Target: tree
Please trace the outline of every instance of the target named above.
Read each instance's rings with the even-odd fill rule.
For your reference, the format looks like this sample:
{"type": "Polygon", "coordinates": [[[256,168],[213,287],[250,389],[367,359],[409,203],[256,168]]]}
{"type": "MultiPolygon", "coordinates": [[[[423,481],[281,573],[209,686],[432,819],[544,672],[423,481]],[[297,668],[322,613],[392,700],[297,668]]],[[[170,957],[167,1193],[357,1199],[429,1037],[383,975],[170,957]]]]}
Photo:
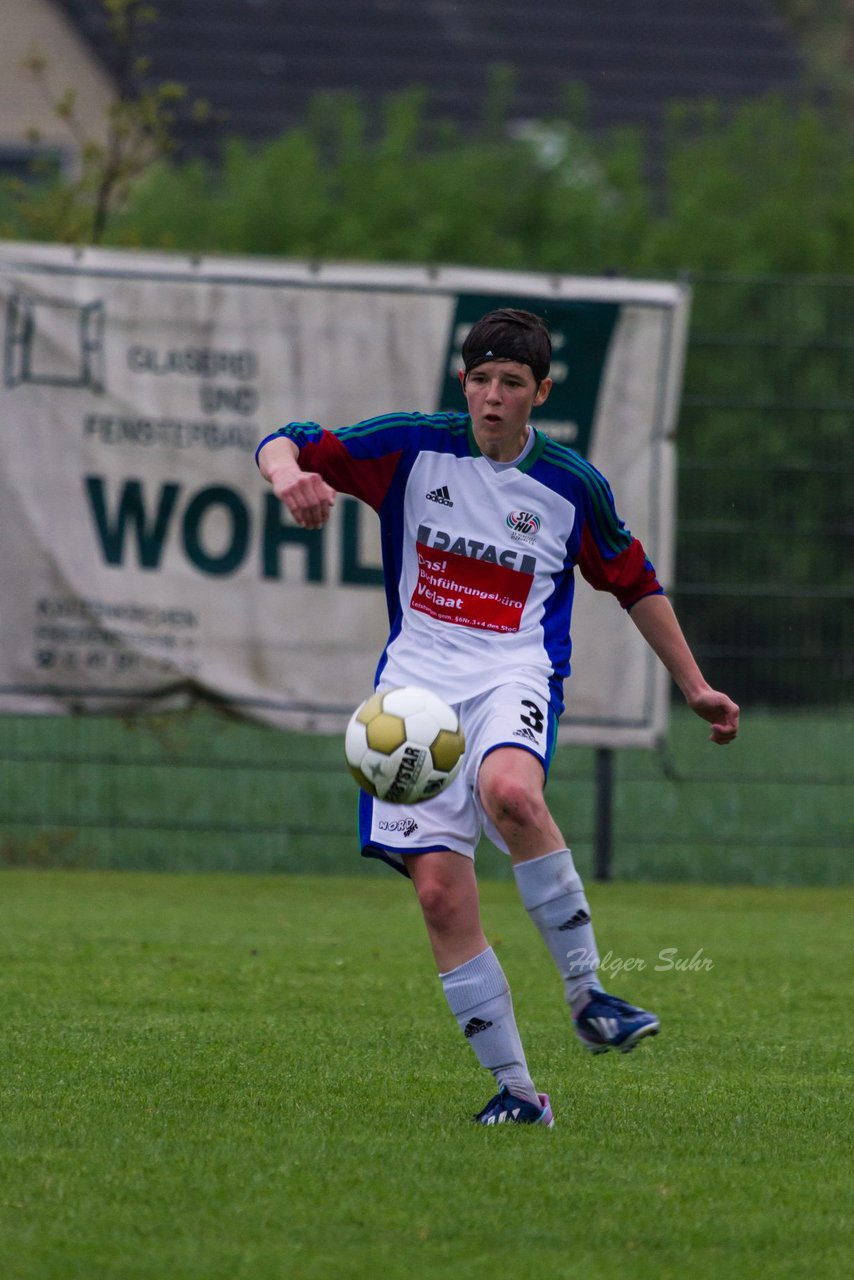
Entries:
{"type": "MultiPolygon", "coordinates": [[[[157,20],[157,10],[143,0],[100,0],[113,49],[115,96],[107,109],[103,137],[97,138],[87,132],[77,112],[77,92],[72,86],[56,92],[49,62],[38,48],[33,49],[24,65],[41,87],[55,115],[62,121],[76,144],[79,158],[76,175],[68,179],[54,172],[44,160],[34,161],[33,181],[12,181],[6,185],[22,233],[35,238],[62,242],[99,244],[104,238],[111,218],[126,203],[135,185],[155,162],[176,151],[172,130],[177,105],[186,97],[185,87],[173,82],[150,83],[150,61],[142,51],[152,24],[157,20]]],[[[207,105],[197,101],[191,108],[196,119],[208,113],[207,105]]],[[[37,130],[30,130],[29,140],[36,144],[41,140],[37,130]]]]}

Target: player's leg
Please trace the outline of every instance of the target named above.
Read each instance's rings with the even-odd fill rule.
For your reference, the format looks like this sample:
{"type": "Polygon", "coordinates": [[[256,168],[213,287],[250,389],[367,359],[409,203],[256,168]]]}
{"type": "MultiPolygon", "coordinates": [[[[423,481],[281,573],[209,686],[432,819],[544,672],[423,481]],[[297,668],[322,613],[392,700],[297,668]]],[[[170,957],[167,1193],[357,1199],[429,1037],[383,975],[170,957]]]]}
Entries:
{"type": "Polygon", "coordinates": [[[403,860],[415,888],[438,970],[441,974],[464,964],[487,949],[488,943],[481,927],[479,900],[473,861],[466,856],[443,850],[403,856],[403,860]]]}
{"type": "Polygon", "coordinates": [[[575,1017],[590,999],[590,992],[598,987],[598,956],[589,907],[583,885],[563,836],[550,814],[544,796],[545,772],[541,760],[527,749],[499,747],[486,756],[481,766],[479,778],[480,799],[487,814],[511,854],[517,886],[524,905],[544,939],[562,978],[566,1000],[575,1017]]]}
{"type": "Polygon", "coordinates": [[[481,802],[488,816],[500,833],[514,863],[543,856],[564,845],[564,839],[547,806],[544,795],[545,771],[542,759],[530,750],[509,745],[495,747],[483,758],[478,775],[478,787],[481,802]]]}
{"type": "Polygon", "coordinates": [[[625,1052],[660,1028],[657,1017],[603,992],[596,977],[599,963],[589,904],[571,854],[545,803],[545,763],[531,751],[514,746],[499,746],[484,758],[479,775],[479,794],[484,810],[512,857],[516,882],[523,904],[540,932],[560,974],[579,1038],[594,1053],[615,1047],[625,1052]]]}
{"type": "Polygon", "coordinates": [[[447,1002],[482,1066],[491,1071],[501,1089],[479,1118],[492,1106],[495,1115],[483,1123],[519,1120],[530,1123],[551,1123],[549,1104],[537,1092],[528,1069],[515,1018],[510,990],[500,962],[486,939],[481,926],[478,894],[473,861],[468,857],[447,850],[406,855],[403,860],[416,890],[447,1002]]]}

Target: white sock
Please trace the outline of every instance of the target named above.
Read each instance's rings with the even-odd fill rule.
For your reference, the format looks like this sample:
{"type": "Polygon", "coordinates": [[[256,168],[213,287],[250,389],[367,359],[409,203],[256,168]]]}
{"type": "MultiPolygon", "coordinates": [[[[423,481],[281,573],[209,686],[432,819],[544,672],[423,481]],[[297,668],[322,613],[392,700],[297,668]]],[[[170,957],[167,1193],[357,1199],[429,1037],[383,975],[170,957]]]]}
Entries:
{"type": "Polygon", "coordinates": [[[529,1073],[514,1014],[510,990],[500,963],[491,947],[479,955],[450,971],[439,975],[449,1006],[482,1066],[491,1071],[500,1085],[505,1085],[512,1094],[539,1105],[537,1091],[529,1073]]]}
{"type": "Polygon", "coordinates": [[[566,1000],[575,1017],[587,1003],[591,989],[598,987],[597,974],[599,959],[587,901],[581,879],[575,868],[570,850],[564,848],[534,859],[514,864],[514,875],[523,904],[539,930],[563,980],[566,1000]]]}

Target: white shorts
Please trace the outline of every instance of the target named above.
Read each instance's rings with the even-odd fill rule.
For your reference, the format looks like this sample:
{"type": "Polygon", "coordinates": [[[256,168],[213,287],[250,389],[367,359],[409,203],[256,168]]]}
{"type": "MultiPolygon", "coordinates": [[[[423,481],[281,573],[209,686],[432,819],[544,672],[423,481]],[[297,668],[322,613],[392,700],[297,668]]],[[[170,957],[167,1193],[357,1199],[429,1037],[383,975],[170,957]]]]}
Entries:
{"type": "Polygon", "coordinates": [[[391,804],[360,794],[359,831],[363,856],[382,859],[406,875],[402,856],[448,849],[473,859],[482,833],[504,854],[510,851],[480,804],[477,784],[480,767],[487,754],[500,747],[516,746],[529,751],[540,760],[547,775],[556,740],[557,718],[550,708],[548,695],[511,683],[455,705],[465,734],[466,750],[463,767],[453,783],[440,795],[416,805],[391,804]]]}

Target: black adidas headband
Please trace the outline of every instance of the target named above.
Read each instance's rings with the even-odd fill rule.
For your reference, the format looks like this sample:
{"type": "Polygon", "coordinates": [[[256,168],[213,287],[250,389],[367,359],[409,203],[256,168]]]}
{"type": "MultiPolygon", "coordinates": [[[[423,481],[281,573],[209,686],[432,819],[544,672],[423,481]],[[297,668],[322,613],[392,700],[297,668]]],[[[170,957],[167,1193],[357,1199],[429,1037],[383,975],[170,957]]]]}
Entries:
{"type": "Polygon", "coordinates": [[[548,376],[549,366],[538,368],[530,356],[525,351],[514,351],[507,349],[494,350],[490,349],[485,352],[470,353],[464,361],[464,367],[466,375],[479,366],[490,361],[500,361],[521,363],[529,367],[538,383],[548,376]]]}

